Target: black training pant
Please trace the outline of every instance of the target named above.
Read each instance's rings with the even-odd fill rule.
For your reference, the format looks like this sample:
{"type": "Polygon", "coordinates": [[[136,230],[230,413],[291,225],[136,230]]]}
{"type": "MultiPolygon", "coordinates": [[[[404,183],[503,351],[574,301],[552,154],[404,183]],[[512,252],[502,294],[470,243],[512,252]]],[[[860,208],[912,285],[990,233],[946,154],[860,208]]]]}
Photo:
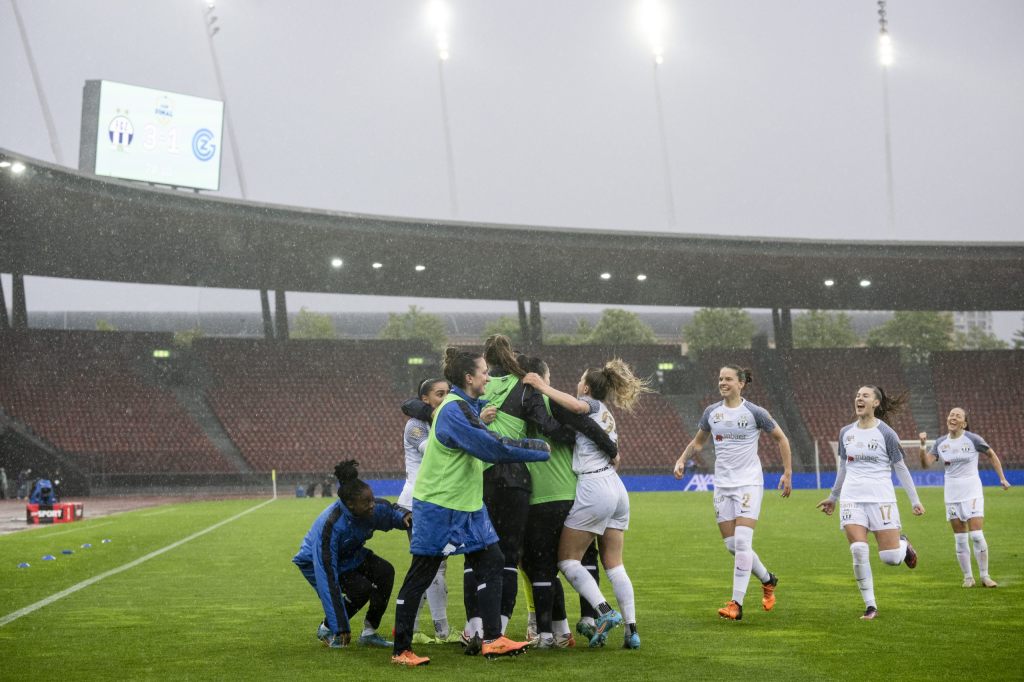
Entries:
{"type": "MultiPolygon", "coordinates": [[[[499,546],[503,554],[505,571],[501,599],[500,614],[510,618],[515,606],[518,588],[517,570],[521,558],[529,509],[530,490],[489,484],[485,477],[483,499],[492,523],[499,538],[499,546]]],[[[467,616],[467,620],[480,614],[476,602],[476,587],[480,579],[472,570],[465,570],[464,575],[464,602],[467,616]]]]}
{"type": "Polygon", "coordinates": [[[393,587],[395,572],[393,566],[387,561],[377,556],[372,551],[367,553],[365,560],[353,570],[339,575],[338,581],[344,593],[346,611],[350,618],[369,602],[366,618],[370,626],[376,629],[379,625],[389,603],[393,587]]]}
{"type": "MultiPolygon", "coordinates": [[[[503,556],[498,544],[492,544],[481,550],[465,555],[466,564],[479,579],[479,585],[475,587],[485,639],[495,639],[501,635],[500,608],[501,604],[503,556]]],[[[412,561],[397,598],[394,654],[410,649],[416,615],[422,595],[433,580],[444,557],[413,555],[412,561]]]]}
{"type": "Polygon", "coordinates": [[[564,522],[573,504],[572,500],[536,504],[529,507],[522,559],[522,565],[532,586],[538,633],[552,633],[552,620],[562,620],[566,618],[564,595],[558,575],[557,559],[559,542],[564,522]]]}

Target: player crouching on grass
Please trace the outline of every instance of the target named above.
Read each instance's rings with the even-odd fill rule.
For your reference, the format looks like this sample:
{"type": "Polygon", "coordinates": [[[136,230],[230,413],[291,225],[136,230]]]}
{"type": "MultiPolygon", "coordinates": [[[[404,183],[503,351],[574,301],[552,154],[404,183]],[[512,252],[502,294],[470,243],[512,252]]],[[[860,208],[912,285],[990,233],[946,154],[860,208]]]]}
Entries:
{"type": "Polygon", "coordinates": [[[347,646],[351,639],[349,616],[359,610],[369,601],[369,606],[358,643],[365,646],[388,647],[392,644],[376,632],[389,602],[394,582],[394,567],[364,546],[377,530],[385,531],[410,527],[411,516],[407,511],[397,510],[387,501],[376,500],[369,485],[358,479],[357,462],[350,460],[339,463],[334,470],[339,483],[338,499],[320,514],[305,537],[293,561],[320,597],[326,617],[318,628],[317,636],[327,647],[338,648],[347,646]]]}

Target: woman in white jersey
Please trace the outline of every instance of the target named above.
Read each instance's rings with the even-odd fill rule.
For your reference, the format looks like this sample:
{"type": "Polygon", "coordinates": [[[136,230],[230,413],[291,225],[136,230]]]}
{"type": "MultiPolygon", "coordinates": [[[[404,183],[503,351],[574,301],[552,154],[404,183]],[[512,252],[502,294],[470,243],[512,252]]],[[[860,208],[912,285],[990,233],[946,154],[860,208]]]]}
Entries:
{"type": "Polygon", "coordinates": [[[792,459],[788,438],[766,410],[742,398],[741,392],[752,380],[751,370],[734,365],[727,365],[720,368],[718,384],[722,400],[707,407],[702,415],[696,435],[678,459],[673,472],[677,479],[682,477],[685,465],[713,436],[715,444],[714,502],[717,522],[727,550],[734,555],[734,572],[732,599],[717,612],[721,618],[740,621],[743,615],[743,602],[752,572],[762,583],[762,607],[770,612],[776,604],[775,588],[779,579],[766,568],[752,548],[753,533],[759,516],[764,490],[764,479],[758,451],[758,441],[761,430],[766,432],[778,443],[784,469],[778,487],[783,498],[791,495],[792,459]]]}
{"type": "Polygon", "coordinates": [[[920,433],[922,467],[927,468],[940,459],[945,465],[944,500],[947,518],[950,522],[954,535],[957,559],[963,574],[963,588],[975,586],[968,542],[973,544],[981,582],[986,587],[998,587],[997,583],[988,574],[988,547],[983,533],[984,513],[984,500],[982,484],[978,471],[979,453],[986,453],[999,477],[1003,491],[1011,486],[1006,479],[998,456],[982,437],[969,431],[966,410],[955,406],[947,417],[948,434],[937,439],[929,453],[925,449],[927,436],[925,432],[920,433]]]}
{"type": "MultiPolygon", "coordinates": [[[[573,454],[573,470],[577,477],[576,497],[563,525],[558,551],[558,568],[598,613],[590,643],[591,647],[604,646],[609,630],[625,621],[624,649],[636,649],[641,645],[637,630],[633,587],[622,561],[624,534],[629,522],[629,496],[616,471],[618,457],[612,461],[592,440],[578,433],[573,454]],[[610,607],[596,582],[580,561],[596,536],[602,564],[612,585],[621,614],[610,607]]],[[[628,365],[620,359],[613,359],[600,368],[591,368],[585,371],[577,386],[578,399],[552,388],[536,373],[527,374],[522,380],[567,409],[578,414],[586,414],[604,428],[611,440],[617,443],[615,420],[604,401],[631,412],[643,392],[651,392],[646,382],[634,376],[628,365]]]]}
{"type": "Polygon", "coordinates": [[[874,533],[881,561],[889,566],[904,563],[913,570],[917,564],[917,554],[901,530],[900,517],[891,475],[894,471],[911,501],[913,514],[920,515],[925,511],[920,501],[896,433],[883,420],[891,413],[899,411],[906,401],[906,395],[893,399],[888,397],[880,387],[862,386],[855,396],[855,412],[858,420],[840,430],[838,452],[840,466],[830,495],[816,506],[828,515],[833,514],[837,500],[840,506],[840,526],[846,533],[853,559],[853,570],[865,605],[864,620],[874,619],[878,612],[873,587],[873,578],[869,559],[868,532],[874,533]]]}

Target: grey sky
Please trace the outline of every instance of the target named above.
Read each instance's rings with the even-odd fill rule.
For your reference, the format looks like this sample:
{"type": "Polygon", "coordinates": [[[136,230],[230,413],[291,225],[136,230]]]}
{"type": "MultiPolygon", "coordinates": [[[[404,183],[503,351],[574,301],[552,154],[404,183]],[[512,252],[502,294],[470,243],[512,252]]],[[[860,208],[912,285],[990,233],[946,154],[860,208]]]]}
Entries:
{"type": "MultiPolygon", "coordinates": [[[[665,2],[665,61],[659,72],[677,221],[668,225],[650,46],[635,20],[639,2],[584,0],[451,1],[451,59],[444,64],[461,219],[578,227],[850,239],[1020,241],[1024,192],[1024,4],[1017,0],[890,0],[889,17],[896,61],[889,78],[896,217],[894,233],[886,225],[881,69],[878,65],[876,3],[872,0],[665,2]]],[[[273,2],[269,0],[217,0],[220,32],[215,39],[249,190],[253,200],[369,213],[450,218],[435,39],[425,16],[426,2],[405,0],[273,2]]],[[[86,79],[108,79],[217,99],[200,0],[170,2],[17,0],[56,125],[64,165],[77,166],[82,87],[86,79]]],[[[6,101],[0,109],[0,146],[50,161],[54,160],[10,2],[0,5],[0,76],[6,101]]],[[[252,293],[104,287],[115,308],[207,305],[258,306],[252,293]]],[[[28,294],[31,308],[96,308],[91,286],[31,281],[28,294]]],[[[405,303],[294,296],[294,302],[324,308],[405,303]]],[[[240,196],[232,154],[224,152],[221,195],[240,196]]]]}

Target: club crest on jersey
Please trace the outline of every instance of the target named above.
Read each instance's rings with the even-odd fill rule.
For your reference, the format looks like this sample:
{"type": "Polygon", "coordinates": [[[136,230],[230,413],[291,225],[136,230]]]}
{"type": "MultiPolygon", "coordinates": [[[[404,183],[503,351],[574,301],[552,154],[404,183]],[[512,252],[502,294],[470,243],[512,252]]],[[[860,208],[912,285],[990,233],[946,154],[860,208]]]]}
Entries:
{"type": "Polygon", "coordinates": [[[749,424],[749,420],[745,417],[740,417],[737,421],[737,425],[741,428],[746,428],[749,424]]]}
{"type": "Polygon", "coordinates": [[[876,441],[870,441],[866,447],[870,450],[877,450],[880,448],[880,444],[876,441]]]}

